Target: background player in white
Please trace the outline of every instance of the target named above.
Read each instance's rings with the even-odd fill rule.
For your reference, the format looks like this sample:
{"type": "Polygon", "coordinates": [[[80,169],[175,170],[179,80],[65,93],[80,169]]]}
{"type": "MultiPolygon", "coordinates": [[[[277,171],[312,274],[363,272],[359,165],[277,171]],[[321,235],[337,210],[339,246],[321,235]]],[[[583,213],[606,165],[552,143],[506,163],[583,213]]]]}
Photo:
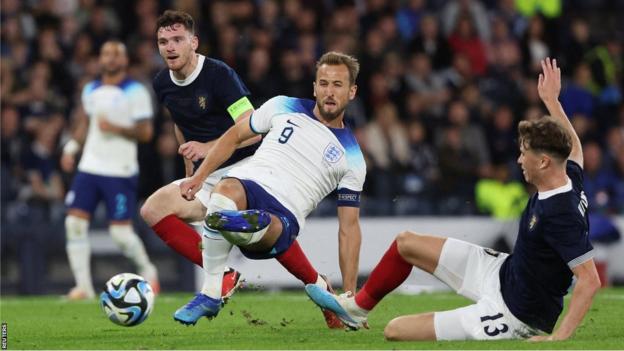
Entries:
{"type": "Polygon", "coordinates": [[[148,142],[153,136],[152,118],[153,106],[149,92],[143,85],[127,76],[128,58],[125,45],[118,41],[110,40],[102,45],[100,52],[101,77],[85,85],[82,94],[82,111],[78,113],[78,118],[72,139],[64,146],[61,164],[64,171],[69,172],[74,169],[76,155],[82,147],[82,156],[66,199],[68,209],[65,222],[66,232],[66,247],[70,265],[77,284],[68,294],[69,299],[81,299],[95,297],[90,271],[90,248],[88,234],[89,221],[100,200],[105,201],[109,223],[109,232],[124,254],[136,264],[139,274],[149,281],[156,292],[159,288],[156,267],[150,262],[142,242],[133,229],[131,219],[135,212],[138,175],[137,142],[148,142]]]}
{"type": "Polygon", "coordinates": [[[552,117],[545,117],[536,121],[522,121],[519,125],[520,154],[518,161],[522,168],[525,179],[536,186],[538,192],[532,196],[523,213],[513,255],[504,254],[456,239],[404,232],[394,241],[357,295],[334,296],[313,285],[306,285],[306,291],[318,306],[335,311],[344,323],[355,329],[365,326],[368,314],[384,296],[400,285],[407,277],[414,266],[434,275],[462,295],[477,303],[449,311],[425,313],[398,317],[389,322],[384,331],[385,337],[390,340],[483,340],[529,338],[533,341],[552,340],[563,340],[571,337],[585,316],[600,285],[588,236],[587,200],[583,191],[582,171],[583,157],[581,143],[558,100],[561,84],[560,70],[553,59],[542,60],[543,74],[539,75],[538,92],[552,117]],[[558,328],[553,330],[563,308],[563,296],[567,294],[573,275],[576,279],[568,309],[558,328]]]}
{"type": "Polygon", "coordinates": [[[340,266],[345,290],[355,292],[361,237],[359,222],[359,199],[366,171],[363,155],[352,133],[344,124],[344,109],[355,96],[357,88],[355,82],[359,69],[358,61],[350,56],[330,51],[318,60],[314,92],[316,101],[278,96],[266,102],[248,118],[231,128],[220,138],[194,175],[180,185],[181,195],[188,200],[193,199],[206,177],[231,155],[241,143],[259,134],[265,134],[262,144],[249,161],[230,170],[225,178],[217,184],[210,198],[206,222],[209,228],[203,233],[211,242],[204,249],[204,268],[208,273],[202,289],[193,300],[174,313],[174,318],[184,324],[195,324],[201,316],[215,317],[221,307],[219,297],[220,278],[216,273],[222,270],[232,246],[237,245],[248,258],[259,259],[275,257],[289,248],[303,227],[307,216],[325,196],[337,189],[338,197],[339,239],[340,266]]]}

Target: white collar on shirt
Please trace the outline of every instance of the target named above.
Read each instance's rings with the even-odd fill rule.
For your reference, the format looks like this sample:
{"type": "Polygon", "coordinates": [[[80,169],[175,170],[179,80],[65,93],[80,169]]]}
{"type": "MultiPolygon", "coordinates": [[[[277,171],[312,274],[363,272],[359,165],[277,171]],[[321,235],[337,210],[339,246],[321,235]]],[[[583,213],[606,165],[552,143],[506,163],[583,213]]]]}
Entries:
{"type": "Polygon", "coordinates": [[[198,59],[197,64],[194,70],[189,76],[182,80],[175,78],[172,71],[171,70],[169,71],[171,80],[173,81],[173,83],[179,86],[186,86],[190,84],[197,78],[201,71],[203,67],[205,56],[200,54],[196,54],[198,55],[198,59]]]}
{"type": "Polygon", "coordinates": [[[572,184],[571,180],[568,176],[566,184],[560,187],[550,190],[538,193],[538,199],[540,200],[544,200],[558,194],[567,192],[572,190],[572,184]]]}

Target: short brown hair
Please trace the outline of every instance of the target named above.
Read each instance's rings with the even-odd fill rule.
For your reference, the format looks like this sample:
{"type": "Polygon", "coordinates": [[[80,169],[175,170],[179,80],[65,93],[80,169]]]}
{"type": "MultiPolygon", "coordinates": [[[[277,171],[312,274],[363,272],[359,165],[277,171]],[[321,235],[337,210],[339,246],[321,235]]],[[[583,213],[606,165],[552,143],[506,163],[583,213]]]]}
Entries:
{"type": "Polygon", "coordinates": [[[191,34],[195,34],[194,20],[191,15],[183,11],[171,10],[166,10],[157,20],[156,30],[158,31],[161,28],[174,26],[172,25],[176,24],[180,24],[184,26],[191,34]]]}
{"type": "Polygon", "coordinates": [[[531,121],[521,121],[518,126],[519,142],[525,149],[543,152],[565,161],[569,156],[572,148],[572,142],[569,134],[562,125],[553,118],[548,115],[537,120],[531,121]]]}
{"type": "Polygon", "coordinates": [[[354,57],[349,55],[333,51],[325,53],[317,62],[316,65],[316,71],[324,64],[329,65],[344,65],[348,68],[350,81],[350,85],[354,85],[358,75],[360,67],[358,60],[354,57]]]}

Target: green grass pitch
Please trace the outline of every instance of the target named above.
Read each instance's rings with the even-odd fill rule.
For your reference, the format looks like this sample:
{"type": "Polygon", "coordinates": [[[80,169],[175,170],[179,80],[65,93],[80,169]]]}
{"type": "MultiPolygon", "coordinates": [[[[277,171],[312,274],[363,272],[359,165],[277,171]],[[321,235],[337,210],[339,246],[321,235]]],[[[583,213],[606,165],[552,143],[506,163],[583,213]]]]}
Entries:
{"type": "Polygon", "coordinates": [[[302,291],[284,293],[238,292],[215,320],[202,319],[192,328],[173,322],[172,313],[191,298],[193,294],[165,294],[158,297],[152,315],[141,325],[129,328],[116,326],[106,318],[96,301],[70,303],[58,297],[3,297],[0,302],[1,321],[6,324],[8,349],[389,349],[618,349],[624,347],[624,288],[603,289],[596,297],[591,310],[573,339],[569,341],[537,344],[524,341],[417,342],[388,342],[383,339],[383,328],[388,321],[399,315],[435,310],[450,309],[468,304],[468,300],[451,293],[440,293],[411,296],[392,294],[383,301],[369,317],[371,329],[354,332],[326,329],[320,312],[302,291]]]}

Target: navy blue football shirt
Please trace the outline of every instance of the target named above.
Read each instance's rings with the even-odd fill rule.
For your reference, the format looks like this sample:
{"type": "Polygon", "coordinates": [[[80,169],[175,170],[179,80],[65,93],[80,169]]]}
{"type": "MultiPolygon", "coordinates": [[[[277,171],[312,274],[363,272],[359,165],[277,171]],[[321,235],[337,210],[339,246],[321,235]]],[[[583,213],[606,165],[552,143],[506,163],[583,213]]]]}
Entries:
{"type": "MultiPolygon", "coordinates": [[[[250,93],[235,71],[223,62],[218,60],[199,55],[197,67],[191,75],[182,81],[175,79],[167,67],[154,76],[153,87],[159,102],[165,106],[171,114],[173,120],[182,133],[186,141],[208,142],[217,139],[235,123],[234,119],[247,110],[253,107],[248,99],[250,93]]],[[[220,168],[228,166],[253,154],[258,147],[259,143],[253,145],[237,149],[234,153],[220,168]]]]}
{"type": "Polygon", "coordinates": [[[593,250],[588,238],[589,226],[587,215],[587,199],[583,191],[583,175],[581,167],[573,161],[567,160],[568,183],[564,186],[550,191],[534,194],[525,208],[520,222],[519,231],[513,253],[504,262],[500,271],[501,293],[506,304],[513,315],[528,325],[546,332],[551,333],[563,308],[563,297],[567,292],[572,282],[572,268],[592,258],[593,250]]]}

